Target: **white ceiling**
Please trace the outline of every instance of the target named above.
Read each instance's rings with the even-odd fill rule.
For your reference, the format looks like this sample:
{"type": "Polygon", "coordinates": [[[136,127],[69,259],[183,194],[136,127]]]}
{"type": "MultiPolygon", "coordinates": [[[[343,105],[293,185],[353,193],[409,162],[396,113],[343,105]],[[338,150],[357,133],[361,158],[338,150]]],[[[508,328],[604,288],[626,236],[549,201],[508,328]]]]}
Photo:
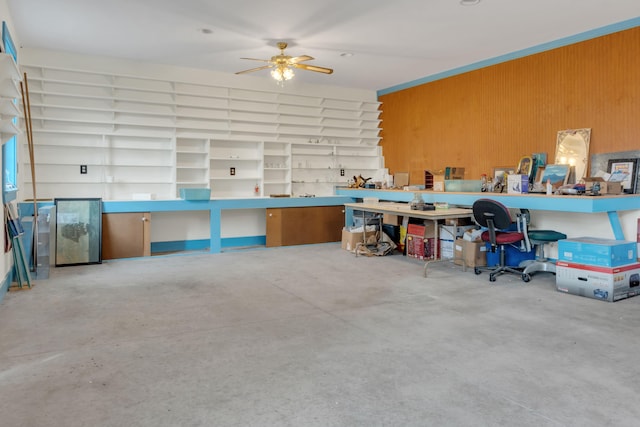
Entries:
{"type": "MultiPolygon", "coordinates": [[[[193,67],[231,73],[261,65],[240,57],[269,58],[277,53],[276,41],[287,41],[290,45],[286,53],[295,56],[305,54],[315,57],[308,64],[334,68],[334,74],[328,75],[298,70],[295,78],[306,82],[375,90],[380,90],[474,63],[525,49],[640,17],[640,0],[482,0],[477,6],[461,6],[457,0],[71,0],[6,0],[21,47],[53,49],[193,67]],[[201,29],[210,29],[212,34],[204,34],[201,29]],[[343,57],[341,53],[353,53],[352,57],[343,57]]],[[[268,76],[268,69],[252,74],[268,76]]]]}

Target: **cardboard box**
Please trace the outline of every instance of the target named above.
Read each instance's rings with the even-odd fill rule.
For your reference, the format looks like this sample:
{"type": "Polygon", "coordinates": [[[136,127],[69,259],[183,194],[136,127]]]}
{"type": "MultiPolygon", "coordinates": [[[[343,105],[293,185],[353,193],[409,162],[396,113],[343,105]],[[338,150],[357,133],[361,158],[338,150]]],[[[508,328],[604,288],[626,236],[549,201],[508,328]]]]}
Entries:
{"type": "Polygon", "coordinates": [[[440,259],[453,259],[454,257],[454,241],[452,240],[446,240],[440,239],[439,242],[440,247],[439,245],[440,250],[439,251],[440,259]]]}
{"type": "MultiPolygon", "coordinates": [[[[344,227],[342,231],[341,248],[353,252],[354,252],[358,243],[363,242],[364,237],[362,232],[352,232],[345,228],[344,227]]],[[[378,232],[367,232],[367,244],[373,244],[377,242],[378,236],[378,232]]]]}
{"type": "Polygon", "coordinates": [[[405,186],[409,185],[409,173],[407,172],[396,172],[394,175],[394,187],[397,188],[402,188],[405,186]]]}
{"type": "Polygon", "coordinates": [[[428,221],[424,224],[408,224],[407,229],[407,234],[417,235],[418,236],[430,238],[435,237],[435,226],[432,221],[428,221]]]}
{"type": "Polygon", "coordinates": [[[412,258],[421,259],[419,260],[427,259],[431,259],[434,254],[434,250],[435,238],[425,238],[425,237],[408,234],[406,240],[407,256],[412,258]]]}
{"type": "Polygon", "coordinates": [[[450,219],[445,219],[445,225],[450,226],[459,226],[474,225],[474,221],[470,218],[448,218],[450,219]]]}
{"type": "Polygon", "coordinates": [[[593,185],[597,182],[600,186],[599,194],[609,194],[613,195],[622,194],[623,190],[621,182],[614,182],[606,181],[601,177],[592,177],[584,179],[585,183],[585,191],[591,194],[593,185]]]}
{"type": "Polygon", "coordinates": [[[528,193],[529,189],[529,179],[528,175],[520,174],[511,174],[507,176],[507,193],[515,194],[519,194],[528,193]]]}
{"type": "Polygon", "coordinates": [[[475,228],[475,225],[459,226],[454,226],[440,225],[439,233],[440,255],[441,259],[454,259],[454,242],[458,237],[462,237],[466,230],[475,228]]]}
{"type": "Polygon", "coordinates": [[[464,179],[465,169],[464,167],[446,167],[445,169],[444,178],[447,180],[462,180],[464,179]]]}
{"type": "Polygon", "coordinates": [[[444,174],[436,174],[438,175],[433,175],[433,191],[444,192],[445,190],[445,178],[444,174]]]}
{"type": "Polygon", "coordinates": [[[461,238],[457,238],[454,244],[454,263],[458,265],[463,265],[463,260],[466,267],[473,267],[486,266],[487,262],[486,255],[486,244],[482,241],[469,241],[461,238]]]}
{"type": "Polygon", "coordinates": [[[439,238],[442,240],[448,240],[453,241],[457,238],[463,236],[466,231],[477,227],[474,225],[462,225],[458,226],[448,225],[440,225],[439,232],[439,238]]]}
{"type": "Polygon", "coordinates": [[[588,237],[575,238],[565,239],[558,241],[558,260],[579,264],[609,267],[615,267],[629,264],[637,262],[637,243],[628,241],[588,237]]]}
{"type": "Polygon", "coordinates": [[[385,214],[387,213],[383,214],[383,224],[396,225],[401,225],[402,223],[402,216],[391,214],[385,214]]]}
{"type": "Polygon", "coordinates": [[[556,286],[558,291],[581,296],[613,302],[640,294],[640,263],[635,263],[624,266],[610,268],[606,267],[569,263],[564,261],[558,261],[556,265],[556,286]]]}

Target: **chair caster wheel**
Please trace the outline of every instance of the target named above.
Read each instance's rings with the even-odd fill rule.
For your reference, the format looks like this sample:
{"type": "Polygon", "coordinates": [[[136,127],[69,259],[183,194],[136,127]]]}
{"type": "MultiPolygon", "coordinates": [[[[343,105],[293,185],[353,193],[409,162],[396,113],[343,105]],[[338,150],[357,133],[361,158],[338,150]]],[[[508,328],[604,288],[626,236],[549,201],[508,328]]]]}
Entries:
{"type": "Polygon", "coordinates": [[[474,267],[474,273],[477,275],[481,274],[481,270],[477,267],[474,267]]]}
{"type": "Polygon", "coordinates": [[[492,275],[491,274],[489,278],[490,282],[494,282],[496,281],[496,277],[492,275]]]}
{"type": "Polygon", "coordinates": [[[525,282],[530,282],[531,278],[530,274],[524,273],[522,275],[522,280],[525,282]]]}

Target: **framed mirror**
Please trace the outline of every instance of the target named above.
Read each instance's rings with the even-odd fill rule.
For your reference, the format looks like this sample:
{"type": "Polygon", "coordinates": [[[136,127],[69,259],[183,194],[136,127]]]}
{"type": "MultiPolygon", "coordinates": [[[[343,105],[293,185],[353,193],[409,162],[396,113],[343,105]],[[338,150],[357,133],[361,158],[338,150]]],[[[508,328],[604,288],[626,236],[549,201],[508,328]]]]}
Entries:
{"type": "Polygon", "coordinates": [[[562,165],[569,165],[573,171],[573,179],[570,179],[571,182],[579,182],[587,176],[589,152],[590,136],[591,128],[584,128],[582,129],[575,129],[559,131],[557,135],[555,158],[555,164],[562,165]]]}
{"type": "Polygon", "coordinates": [[[58,198],[54,200],[56,208],[56,244],[55,265],[60,266],[101,263],[102,225],[102,200],[98,198],[78,199],[58,198]]]}

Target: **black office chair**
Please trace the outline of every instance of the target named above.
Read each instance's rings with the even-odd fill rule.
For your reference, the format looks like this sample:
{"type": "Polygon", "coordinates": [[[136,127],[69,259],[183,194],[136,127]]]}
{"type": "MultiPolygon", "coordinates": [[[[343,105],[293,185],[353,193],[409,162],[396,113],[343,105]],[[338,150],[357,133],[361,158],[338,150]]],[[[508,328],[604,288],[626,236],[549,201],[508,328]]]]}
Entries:
{"type": "Polygon", "coordinates": [[[497,276],[507,272],[522,276],[522,269],[514,266],[507,266],[505,261],[506,253],[506,245],[512,245],[521,242],[525,239],[524,233],[517,231],[506,231],[513,223],[511,215],[508,209],[503,205],[495,200],[487,199],[478,199],[472,206],[473,214],[475,222],[488,230],[482,233],[481,239],[491,244],[491,252],[499,251],[499,264],[494,267],[474,267],[475,274],[479,274],[484,270],[490,271],[489,280],[494,283],[497,276]]]}

